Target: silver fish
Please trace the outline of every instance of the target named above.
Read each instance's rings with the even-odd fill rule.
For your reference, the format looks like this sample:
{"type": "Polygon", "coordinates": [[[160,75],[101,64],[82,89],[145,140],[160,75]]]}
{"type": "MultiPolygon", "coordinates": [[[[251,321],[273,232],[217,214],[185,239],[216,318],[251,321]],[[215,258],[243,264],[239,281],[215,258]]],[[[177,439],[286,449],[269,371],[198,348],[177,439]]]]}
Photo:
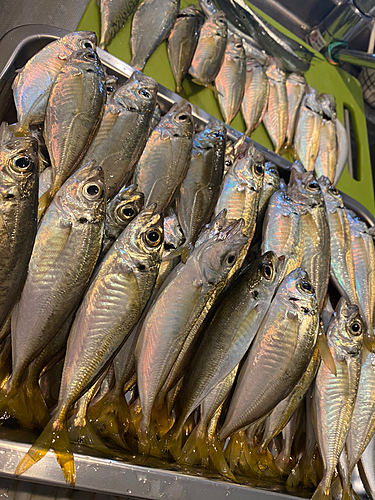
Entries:
{"type": "Polygon", "coordinates": [[[337,156],[336,173],[335,178],[333,184],[336,185],[345,167],[348,158],[349,150],[347,132],[344,126],[338,118],[336,118],[336,128],[337,150],[337,156]]]}
{"type": "Polygon", "coordinates": [[[135,166],[139,159],[146,144],[150,124],[156,103],[158,89],[158,85],[155,80],[138,72],[134,72],[126,83],[115,91],[110,102],[106,105],[104,113],[97,132],[91,144],[82,161],[86,163],[94,158],[104,171],[108,199],[110,199],[117,193],[121,186],[126,185],[131,177],[135,166]]]}
{"type": "Polygon", "coordinates": [[[246,59],[246,76],[244,96],[241,105],[241,111],[245,121],[247,129],[245,133],[249,136],[259,125],[262,121],[267,108],[269,92],[269,81],[262,65],[253,59],[246,59]]]}
{"type": "Polygon", "coordinates": [[[163,40],[167,38],[176,20],[180,7],[180,0],[144,0],[140,5],[134,15],[132,23],[132,35],[130,40],[133,58],[130,65],[137,69],[142,71],[147,61],[163,40]]]}
{"type": "Polygon", "coordinates": [[[99,47],[103,49],[107,47],[118,32],[134,12],[138,4],[138,0],[100,0],[101,34],[99,47]]]}
{"type": "Polygon", "coordinates": [[[14,99],[16,108],[20,131],[26,132],[30,125],[36,123],[41,123],[44,121],[48,99],[54,81],[65,64],[68,57],[75,51],[86,48],[96,48],[96,34],[88,30],[70,33],[46,46],[27,62],[23,69],[18,73],[12,85],[14,99]]]}
{"type": "Polygon", "coordinates": [[[310,362],[316,343],[319,323],[318,318],[318,305],[314,290],[305,271],[298,268],[293,271],[283,280],[259,329],[245,362],[240,370],[238,379],[225,421],[218,435],[220,440],[224,439],[234,432],[249,425],[270,412],[288,393],[298,381],[310,362]]]}
{"type": "Polygon", "coordinates": [[[263,121],[267,131],[273,143],[276,153],[279,153],[284,142],[287,130],[288,116],[288,104],[286,86],[286,75],[281,62],[277,58],[271,57],[266,72],[269,83],[269,91],[267,107],[266,111],[263,117],[263,121]]]}
{"type": "Polygon", "coordinates": [[[300,107],[298,118],[296,124],[294,143],[295,152],[298,158],[307,171],[313,170],[319,148],[322,120],[322,109],[319,97],[318,91],[314,88],[308,85],[300,107]]]}
{"type": "Polygon", "coordinates": [[[337,142],[336,119],[336,101],[334,96],[330,94],[321,94],[320,98],[321,100],[323,114],[319,146],[318,154],[316,158],[314,169],[318,177],[322,175],[329,178],[332,183],[333,183],[336,177],[337,155],[337,142]]]}
{"type": "Polygon", "coordinates": [[[218,99],[220,109],[226,124],[230,124],[239,110],[244,92],[246,76],[245,55],[241,39],[232,34],[228,39],[223,61],[219,72],[215,79],[215,86],[219,94],[218,99]]]}
{"type": "Polygon", "coordinates": [[[302,101],[305,92],[306,86],[306,82],[305,78],[301,75],[296,73],[291,73],[288,77],[286,81],[286,85],[288,101],[288,123],[286,135],[286,146],[290,147],[292,145],[294,137],[296,119],[298,115],[300,105],[302,101]]]}
{"type": "Polygon", "coordinates": [[[157,202],[158,209],[162,211],[168,206],[177,190],[185,177],[189,164],[192,146],[193,124],[191,113],[191,105],[182,99],[181,101],[173,105],[169,112],[165,115],[154,129],[138,162],[133,178],[133,183],[137,184],[139,190],[145,194],[145,207],[157,202]]]}
{"type": "Polygon", "coordinates": [[[273,162],[266,162],[264,166],[264,174],[263,183],[259,199],[257,222],[258,225],[258,222],[262,223],[264,216],[266,210],[270,199],[273,194],[280,188],[280,176],[278,170],[276,166],[273,162]]]}

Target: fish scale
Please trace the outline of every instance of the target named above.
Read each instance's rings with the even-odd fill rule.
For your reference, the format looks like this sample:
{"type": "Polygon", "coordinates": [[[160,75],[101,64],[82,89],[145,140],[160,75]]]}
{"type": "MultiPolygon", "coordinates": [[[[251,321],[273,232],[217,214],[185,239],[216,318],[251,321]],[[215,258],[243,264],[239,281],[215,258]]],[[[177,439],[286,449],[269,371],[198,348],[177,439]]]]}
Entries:
{"type": "Polygon", "coordinates": [[[269,86],[268,79],[262,66],[258,62],[253,59],[246,59],[246,73],[244,94],[241,105],[241,111],[245,121],[247,129],[245,133],[250,136],[253,131],[257,128],[263,119],[264,113],[266,112],[269,93],[269,86]]]}

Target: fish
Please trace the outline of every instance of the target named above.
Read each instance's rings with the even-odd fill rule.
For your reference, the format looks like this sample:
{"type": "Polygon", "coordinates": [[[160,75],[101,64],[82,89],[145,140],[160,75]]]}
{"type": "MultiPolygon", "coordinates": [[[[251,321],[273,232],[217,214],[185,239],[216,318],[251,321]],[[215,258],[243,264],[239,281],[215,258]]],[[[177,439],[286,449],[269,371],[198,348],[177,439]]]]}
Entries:
{"type": "Polygon", "coordinates": [[[108,199],[112,199],[122,186],[126,185],[130,179],[146,144],[150,125],[157,99],[158,85],[154,79],[146,76],[139,72],[135,71],[123,86],[119,87],[113,95],[111,101],[107,104],[97,132],[81,162],[87,162],[94,159],[100,164],[104,172],[108,199]]]}
{"type": "Polygon", "coordinates": [[[17,74],[12,84],[13,96],[17,112],[18,126],[19,133],[26,133],[30,125],[43,123],[45,116],[47,104],[52,86],[57,76],[64,66],[70,55],[75,51],[87,48],[95,49],[97,40],[94,32],[88,31],[80,31],[70,33],[59,39],[46,45],[43,49],[36,53],[17,74]]]}
{"type": "Polygon", "coordinates": [[[132,32],[130,41],[132,53],[132,59],[130,65],[136,69],[142,71],[147,61],[163,40],[167,38],[173,27],[180,9],[180,0],[144,0],[140,5],[133,16],[132,27],[132,32]]]}
{"type": "Polygon", "coordinates": [[[308,172],[314,169],[315,161],[318,154],[322,123],[322,109],[319,97],[318,91],[314,88],[308,85],[304,96],[302,100],[296,124],[294,142],[294,147],[297,157],[308,172]]]}
{"type": "Polygon", "coordinates": [[[223,209],[227,209],[227,218],[235,220],[240,218],[244,219],[245,223],[243,233],[251,239],[254,233],[260,193],[262,187],[264,174],[264,158],[263,154],[256,150],[254,145],[251,141],[250,143],[246,143],[225,176],[223,180],[220,193],[214,212],[214,216],[217,216],[223,209]]]}
{"type": "Polygon", "coordinates": [[[334,188],[328,178],[321,176],[318,181],[324,198],[331,237],[331,259],[330,272],[332,281],[341,294],[346,298],[349,303],[358,304],[358,300],[356,290],[354,265],[349,223],[342,198],[338,190],[334,188]]]}
{"type": "Polygon", "coordinates": [[[251,136],[251,134],[259,125],[262,121],[267,108],[269,92],[269,81],[262,65],[254,59],[250,59],[246,58],[246,74],[244,95],[241,105],[241,112],[246,124],[246,135],[251,136]]]}
{"type": "Polygon", "coordinates": [[[182,91],[182,82],[188,73],[198,41],[200,30],[204,19],[202,13],[197,7],[190,5],[178,13],[176,21],[168,38],[168,56],[171,68],[176,84],[176,93],[180,94],[182,91]]]}
{"type": "Polygon", "coordinates": [[[136,9],[139,0],[100,0],[99,6],[100,8],[101,29],[100,34],[101,32],[99,47],[105,50],[136,9]]]}
{"type": "Polygon", "coordinates": [[[267,107],[263,117],[263,122],[275,148],[275,153],[279,153],[284,142],[287,130],[288,116],[288,105],[286,85],[286,75],[280,60],[272,56],[266,69],[266,73],[269,84],[269,91],[267,107]]]}
{"type": "Polygon", "coordinates": [[[285,259],[284,273],[280,276],[281,280],[296,268],[301,266],[304,244],[304,234],[301,214],[297,203],[287,196],[286,192],[280,189],[271,196],[265,215],[263,225],[263,235],[261,247],[261,252],[273,251],[278,255],[284,255],[285,259]]]}
{"type": "MultiPolygon", "coordinates": [[[[40,353],[58,332],[68,317],[78,305],[84,293],[97,261],[101,247],[104,223],[105,203],[104,174],[99,166],[92,162],[81,168],[66,181],[55,197],[38,229],[25,283],[20,298],[12,312],[12,374],[4,388],[5,395],[0,395],[1,403],[6,403],[10,414],[10,404],[17,405],[17,392],[21,390],[23,375],[27,367],[40,353]]],[[[29,413],[34,406],[29,401],[29,413]]]]}
{"type": "Polygon", "coordinates": [[[320,98],[322,107],[323,114],[320,137],[319,148],[314,167],[317,177],[323,176],[328,177],[332,184],[335,181],[337,161],[337,142],[336,119],[336,100],[334,96],[330,94],[321,94],[320,98]]]}
{"type": "Polygon", "coordinates": [[[47,106],[44,130],[44,137],[51,161],[53,182],[50,190],[39,201],[39,216],[43,215],[50,202],[67,178],[78,166],[92,139],[101,119],[106,97],[105,77],[101,63],[95,51],[91,47],[83,50],[74,52],[70,55],[63,68],[58,75],[52,86],[47,106]]]}
{"type": "Polygon", "coordinates": [[[255,422],[267,414],[286,396],[299,380],[309,363],[315,348],[319,326],[318,315],[318,304],[314,289],[306,273],[301,268],[297,268],[284,278],[278,289],[269,309],[260,326],[257,334],[244,363],[240,369],[237,382],[228,410],[225,420],[218,434],[219,440],[225,439],[233,433],[255,422]]]}
{"type": "Polygon", "coordinates": [[[156,126],[157,126],[161,119],[161,117],[162,115],[160,106],[157,102],[155,108],[151,121],[149,131],[149,135],[150,135],[156,126]]]}
{"type": "Polygon", "coordinates": [[[248,240],[242,234],[243,221],[239,220],[219,234],[196,248],[190,255],[185,264],[179,264],[169,276],[144,321],[137,345],[136,357],[137,367],[137,381],[142,411],[142,417],[139,430],[139,452],[148,454],[153,439],[152,410],[157,397],[161,399],[159,394],[174,364],[187,341],[191,343],[212,305],[214,300],[223,289],[227,281],[229,273],[235,264],[242,248],[248,240]],[[171,309],[180,311],[178,315],[171,316],[167,311],[171,309]]]}
{"type": "Polygon", "coordinates": [[[227,42],[227,25],[225,16],[223,12],[219,11],[209,17],[203,25],[201,29],[197,46],[190,66],[189,73],[193,78],[193,82],[202,85],[207,85],[214,81],[218,74],[223,61],[227,42]]]}
{"type": "Polygon", "coordinates": [[[38,180],[38,152],[37,141],[31,137],[15,137],[9,128],[7,123],[3,122],[0,126],[0,254],[1,258],[0,275],[0,328],[4,327],[15,303],[19,297],[27,274],[27,267],[32,251],[37,230],[38,180]]]}
{"type": "Polygon", "coordinates": [[[132,182],[138,185],[138,189],[145,194],[145,207],[157,202],[158,210],[164,211],[172,200],[175,193],[181,184],[187,172],[191,155],[193,135],[193,122],[191,112],[191,105],[182,99],[171,107],[168,113],[163,117],[152,133],[140,158],[135,170],[132,182]]]}
{"type": "Polygon", "coordinates": [[[39,198],[52,187],[52,167],[49,167],[40,172],[39,177],[39,181],[38,198],[39,198]]]}
{"type": "Polygon", "coordinates": [[[193,148],[189,167],[185,178],[180,188],[176,198],[176,206],[178,218],[183,233],[185,237],[185,247],[190,248],[194,245],[201,229],[210,219],[218,198],[223,174],[224,164],[224,157],[226,138],[226,130],[224,125],[218,121],[211,121],[201,133],[195,135],[193,142],[193,148]]]}
{"type": "Polygon", "coordinates": [[[319,306],[319,311],[323,310],[324,300],[326,295],[330,273],[330,259],[334,251],[331,247],[330,232],[330,227],[325,205],[320,185],[319,185],[313,172],[305,172],[301,164],[295,163],[292,168],[291,178],[288,185],[287,194],[298,206],[301,214],[304,237],[303,249],[301,267],[307,271],[315,290],[319,306]]]}
{"type": "Polygon", "coordinates": [[[271,54],[282,59],[286,70],[292,72],[306,72],[309,68],[313,53],[294,40],[282,33],[269,23],[264,20],[242,0],[217,0],[218,7],[223,9],[229,19],[244,32],[252,36],[266,53],[271,54]]]}
{"type": "Polygon", "coordinates": [[[357,306],[349,303],[342,296],[336,308],[336,314],[332,319],[327,332],[327,340],[336,365],[336,374],[335,376],[323,362],[319,367],[312,396],[313,406],[313,421],[319,449],[323,463],[323,476],[312,498],[316,500],[324,498],[331,498],[330,489],[332,479],[341,453],[344,447],[346,438],[349,428],[357,392],[361,369],[362,343],[362,335],[364,327],[357,306]]]}
{"type": "Polygon", "coordinates": [[[374,459],[374,444],[375,440],[372,438],[364,451],[360,460],[358,463],[358,468],[361,480],[364,486],[366,492],[370,499],[373,500],[375,497],[375,487],[374,472],[375,468],[374,459]]]}
{"type": "Polygon", "coordinates": [[[136,185],[131,185],[122,189],[121,189],[117,195],[107,204],[103,239],[101,253],[101,258],[106,254],[120,234],[127,226],[141,211],[144,205],[144,197],[143,193],[139,192],[136,185]]]}
{"type": "Polygon", "coordinates": [[[261,224],[270,199],[273,193],[277,191],[280,187],[280,176],[278,170],[276,166],[273,162],[269,161],[264,164],[264,172],[263,183],[259,199],[258,209],[257,224],[260,223],[261,224]]]}
{"type": "Polygon", "coordinates": [[[349,146],[347,133],[346,129],[339,119],[336,117],[336,129],[337,151],[337,159],[335,179],[334,178],[333,184],[336,185],[344,169],[347,162],[349,151],[349,146]]]}
{"type": "Polygon", "coordinates": [[[231,373],[244,357],[256,334],[266,314],[278,283],[278,278],[283,265],[274,252],[268,252],[251,263],[247,270],[237,279],[227,291],[221,305],[205,329],[201,343],[186,371],[180,396],[181,410],[172,432],[173,439],[177,439],[187,418],[222,381],[231,373]]]}
{"type": "Polygon", "coordinates": [[[51,446],[54,450],[67,482],[74,484],[76,476],[74,461],[67,428],[67,415],[74,402],[87,391],[103,372],[126,339],[138,320],[148,300],[158,272],[163,246],[163,217],[152,207],[144,210],[126,227],[107,254],[100,266],[86,293],[82,303],[76,314],[69,336],[57,406],[51,419],[44,429],[42,433],[17,466],[15,473],[21,475],[44,456],[51,446]]]}
{"type": "Polygon", "coordinates": [[[306,86],[306,82],[305,78],[301,75],[297,73],[291,73],[288,77],[286,81],[286,85],[288,102],[288,122],[286,136],[286,146],[291,147],[293,143],[295,128],[296,121],[301,103],[305,92],[306,86]]]}
{"type": "Polygon", "coordinates": [[[215,86],[218,92],[218,100],[220,109],[226,124],[230,124],[239,110],[244,93],[246,76],[246,65],[245,54],[241,39],[232,34],[228,39],[223,61],[220,70],[215,79],[215,86]]]}
{"type": "Polygon", "coordinates": [[[366,448],[374,435],[375,429],[375,415],[374,411],[375,405],[375,372],[374,368],[375,360],[375,355],[364,346],[363,353],[363,358],[359,382],[355,402],[345,446],[347,451],[347,472],[343,486],[343,494],[351,496],[352,490],[350,482],[352,472],[357,464],[360,460],[366,448]]]}
{"type": "Polygon", "coordinates": [[[354,268],[356,293],[366,326],[364,334],[365,343],[372,348],[374,344],[374,333],[373,329],[374,319],[375,289],[375,252],[374,243],[371,235],[365,222],[364,222],[352,212],[346,209],[346,212],[349,225],[354,268]]]}
{"type": "Polygon", "coordinates": [[[106,102],[109,102],[114,93],[118,88],[119,87],[119,83],[118,78],[114,75],[105,73],[105,77],[106,87],[107,98],[106,102]]]}

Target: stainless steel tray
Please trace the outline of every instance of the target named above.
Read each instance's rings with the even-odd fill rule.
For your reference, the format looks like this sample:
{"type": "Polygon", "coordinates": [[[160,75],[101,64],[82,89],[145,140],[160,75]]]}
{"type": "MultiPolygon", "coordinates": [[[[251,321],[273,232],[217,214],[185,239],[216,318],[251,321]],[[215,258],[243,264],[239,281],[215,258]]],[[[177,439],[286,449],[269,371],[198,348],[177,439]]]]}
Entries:
{"type": "MultiPolygon", "coordinates": [[[[252,481],[245,485],[239,485],[227,482],[212,473],[205,472],[210,478],[203,477],[202,469],[183,469],[176,465],[159,460],[128,455],[128,460],[122,462],[96,456],[93,450],[75,446],[73,450],[75,455],[77,474],[76,488],[87,491],[147,499],[183,500],[193,498],[211,500],[226,500],[231,497],[237,500],[253,499],[266,500],[276,496],[280,499],[290,499],[294,496],[307,498],[311,495],[305,491],[287,491],[283,485],[263,480],[252,481]]],[[[11,122],[16,120],[15,110],[12,101],[11,85],[17,70],[23,67],[27,60],[48,43],[68,32],[54,27],[42,25],[28,25],[16,28],[5,35],[0,41],[0,122],[4,120],[11,122]]],[[[18,462],[26,452],[36,436],[23,430],[15,430],[0,427],[0,487],[1,477],[16,478],[13,473],[18,462]]],[[[18,479],[22,481],[27,481],[67,487],[61,470],[51,451],[44,458],[18,479]]],[[[134,68],[99,48],[98,53],[108,72],[117,75],[122,82],[132,74],[134,68]]],[[[256,144],[258,148],[264,152],[267,159],[275,163],[283,177],[288,179],[291,163],[260,145],[256,144]]],[[[351,197],[343,194],[344,201],[347,207],[353,210],[370,225],[375,224],[375,219],[367,209],[351,197]]],[[[173,103],[182,98],[163,86],[159,86],[158,100],[163,112],[167,111],[173,103]]],[[[203,127],[213,116],[193,105],[194,124],[203,127]]],[[[243,134],[227,126],[229,139],[236,140],[243,134]]]]}

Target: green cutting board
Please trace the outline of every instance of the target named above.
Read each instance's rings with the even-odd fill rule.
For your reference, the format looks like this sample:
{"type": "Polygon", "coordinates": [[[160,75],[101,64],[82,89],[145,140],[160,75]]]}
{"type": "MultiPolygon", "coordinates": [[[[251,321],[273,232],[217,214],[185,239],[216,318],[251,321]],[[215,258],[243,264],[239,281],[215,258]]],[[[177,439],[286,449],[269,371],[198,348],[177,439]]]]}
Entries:
{"type": "MultiPolygon", "coordinates": [[[[374,195],[366,124],[361,86],[356,79],[336,66],[331,65],[320,53],[314,51],[315,55],[310,68],[305,75],[307,82],[318,89],[320,93],[324,92],[335,95],[337,103],[337,116],[343,123],[344,119],[344,106],[350,111],[354,127],[357,146],[357,173],[358,179],[353,179],[346,168],[343,173],[337,187],[363,204],[371,213],[375,215],[374,195]]],[[[154,78],[162,85],[174,91],[175,84],[168,60],[166,42],[163,42],[151,57],[144,68],[144,73],[154,78]]],[[[183,85],[186,96],[191,102],[217,118],[222,119],[219,107],[212,91],[194,84],[188,75],[183,85]]],[[[129,42],[131,34],[131,20],[129,20],[116,36],[108,48],[108,52],[127,63],[131,62],[131,51],[129,42]]],[[[96,0],[90,0],[85,12],[79,24],[78,29],[95,31],[99,38],[100,32],[100,17],[99,10],[96,0]]],[[[263,124],[251,135],[255,141],[272,150],[272,145],[263,124]]],[[[275,21],[252,6],[258,12],[280,30],[301,43],[304,43],[275,21]]],[[[230,125],[240,131],[245,132],[245,124],[239,112],[230,125]]],[[[197,1],[181,0],[181,9],[197,1]]],[[[286,159],[293,160],[286,153],[286,159]]],[[[311,51],[311,47],[304,44],[311,51]]]]}

